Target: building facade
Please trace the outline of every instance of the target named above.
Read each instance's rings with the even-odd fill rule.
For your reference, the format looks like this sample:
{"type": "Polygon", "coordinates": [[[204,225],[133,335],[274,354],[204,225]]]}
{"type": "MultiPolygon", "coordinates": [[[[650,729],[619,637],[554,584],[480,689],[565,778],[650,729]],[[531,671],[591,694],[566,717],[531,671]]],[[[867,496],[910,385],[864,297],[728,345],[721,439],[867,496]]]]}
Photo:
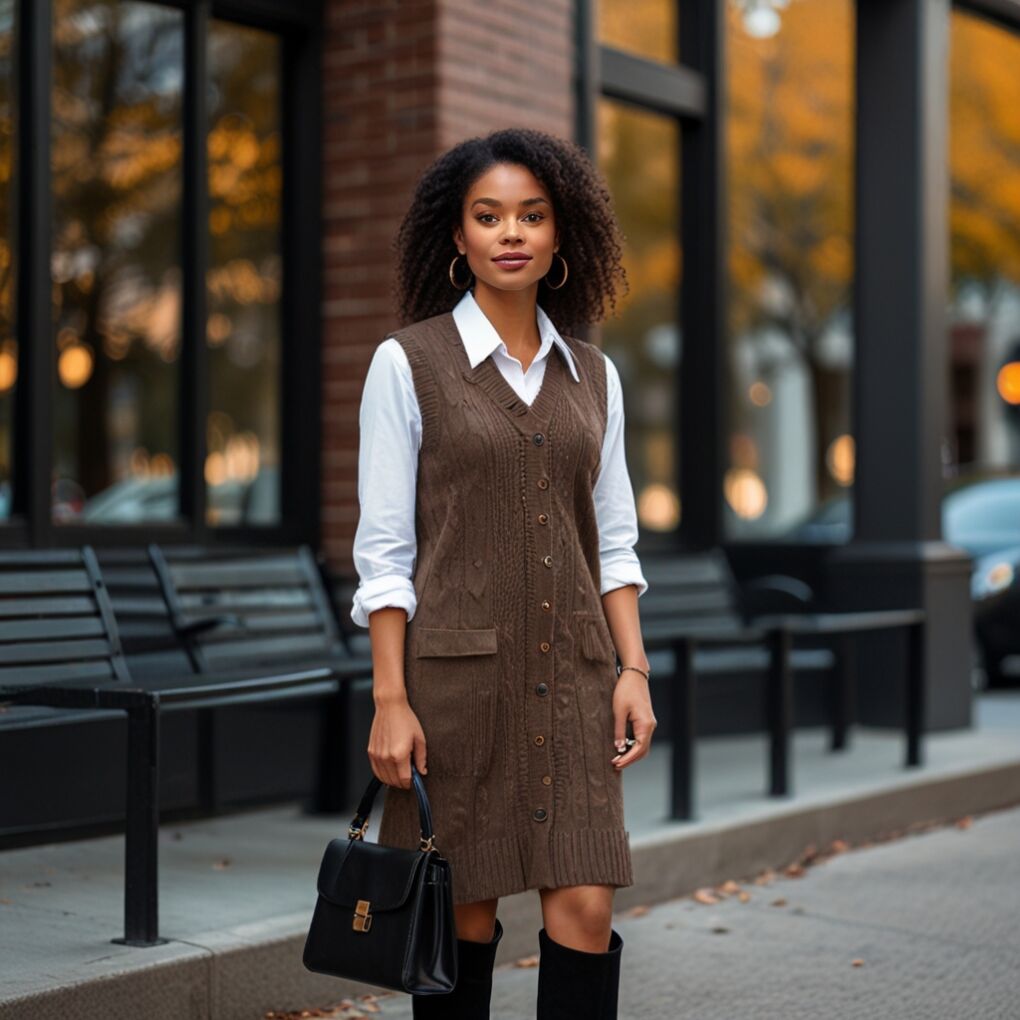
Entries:
{"type": "MultiPolygon", "coordinates": [[[[1020,0],[524,0],[508,6],[465,0],[0,0],[0,545],[11,549],[94,544],[103,557],[150,542],[223,545],[311,542],[338,578],[351,578],[357,503],[358,411],[364,375],[375,347],[395,325],[393,240],[420,171],[460,139],[512,124],[550,131],[586,146],[606,175],[627,241],[628,291],[616,315],[588,334],[614,357],[624,385],[628,455],[646,558],[677,549],[724,547],[738,577],[781,572],[806,580],[828,604],[859,609],[923,604],[931,615],[927,652],[928,729],[969,725],[971,696],[970,558],[943,536],[942,498],[957,485],[1020,471],[1020,89],[1012,72],[1020,49],[1020,0]]],[[[43,711],[0,714],[1,838],[10,843],[117,822],[122,766],[118,719],[78,720],[43,711]],[[70,783],[83,760],[111,780],[70,783]]],[[[311,779],[315,707],[224,714],[217,760],[224,806],[303,794],[311,779]],[[267,743],[261,767],[244,769],[238,748],[267,743]]],[[[891,637],[863,640],[859,659],[860,721],[895,727],[901,716],[901,650],[891,637]]],[[[186,812],[196,804],[195,718],[168,726],[165,810],[186,812]]],[[[753,678],[736,677],[705,695],[705,732],[759,728],[753,678]]],[[[803,689],[799,722],[822,721],[823,695],[803,689]]]]}

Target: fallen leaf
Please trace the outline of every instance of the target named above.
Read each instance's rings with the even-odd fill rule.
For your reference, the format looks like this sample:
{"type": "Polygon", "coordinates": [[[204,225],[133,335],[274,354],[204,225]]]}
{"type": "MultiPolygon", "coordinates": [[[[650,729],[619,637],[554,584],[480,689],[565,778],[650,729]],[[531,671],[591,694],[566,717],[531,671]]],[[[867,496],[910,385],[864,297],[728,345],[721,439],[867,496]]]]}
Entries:
{"type": "Polygon", "coordinates": [[[805,869],[799,862],[793,862],[784,869],[784,874],[788,877],[801,877],[805,873],[805,869]]]}
{"type": "Polygon", "coordinates": [[[809,844],[802,853],[800,859],[800,863],[804,865],[809,865],[819,858],[819,852],[815,844],[809,844]]]}
{"type": "Polygon", "coordinates": [[[956,822],[957,829],[967,829],[971,827],[973,821],[972,816],[965,816],[956,822]]]}
{"type": "Polygon", "coordinates": [[[537,967],[539,963],[539,954],[532,955],[520,958],[514,961],[514,967],[523,968],[537,967]]]}
{"type": "Polygon", "coordinates": [[[643,916],[649,912],[650,908],[647,904],[640,905],[637,905],[624,912],[624,916],[631,917],[638,917],[643,916]]]}
{"type": "Polygon", "coordinates": [[[855,958],[852,962],[852,966],[856,967],[860,967],[864,965],[864,960],[860,958],[855,958]]]}
{"type": "Polygon", "coordinates": [[[725,895],[735,894],[741,891],[741,886],[733,879],[728,880],[718,887],[718,891],[725,895]]]}
{"type": "Polygon", "coordinates": [[[704,887],[699,889],[692,894],[692,898],[697,902],[708,905],[718,904],[719,900],[711,888],[704,887]]]}
{"type": "Polygon", "coordinates": [[[751,899],[751,894],[743,890],[738,894],[738,901],[746,903],[751,899]]]}
{"type": "Polygon", "coordinates": [[[830,845],[830,853],[834,854],[843,853],[850,849],[850,844],[842,839],[835,839],[830,845]]]}
{"type": "Polygon", "coordinates": [[[787,901],[785,897],[780,897],[772,901],[770,905],[779,907],[787,905],[787,901]]]}

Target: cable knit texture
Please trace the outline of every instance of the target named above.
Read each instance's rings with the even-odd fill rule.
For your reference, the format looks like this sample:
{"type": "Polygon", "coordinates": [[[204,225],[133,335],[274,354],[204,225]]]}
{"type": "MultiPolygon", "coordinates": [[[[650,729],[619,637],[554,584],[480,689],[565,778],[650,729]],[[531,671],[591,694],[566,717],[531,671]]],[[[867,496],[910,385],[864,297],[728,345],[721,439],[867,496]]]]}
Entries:
{"type": "MultiPolygon", "coordinates": [[[[633,884],[629,837],[623,823],[622,775],[614,766],[612,695],[617,657],[600,598],[598,532],[593,497],[606,421],[606,370],[602,351],[587,342],[565,336],[576,361],[581,382],[574,381],[560,351],[551,352],[541,388],[530,408],[513,390],[489,356],[472,369],[451,313],[440,314],[393,333],[407,353],[422,414],[416,505],[417,556],[413,581],[419,605],[406,630],[405,679],[409,701],[426,735],[428,772],[423,778],[432,808],[438,849],[452,862],[454,903],[470,902],[529,889],[588,883],[633,884]]],[[[416,847],[420,836],[414,790],[386,786],[379,842],[416,847]]]]}

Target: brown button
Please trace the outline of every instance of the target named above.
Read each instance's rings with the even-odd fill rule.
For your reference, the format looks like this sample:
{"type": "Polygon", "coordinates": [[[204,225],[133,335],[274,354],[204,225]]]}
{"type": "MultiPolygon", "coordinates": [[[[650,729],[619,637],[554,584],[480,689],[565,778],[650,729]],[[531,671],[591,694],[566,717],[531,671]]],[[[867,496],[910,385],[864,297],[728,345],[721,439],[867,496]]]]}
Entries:
{"type": "Polygon", "coordinates": [[[544,682],[539,682],[536,686],[536,691],[538,695],[543,696],[547,695],[549,690],[548,685],[544,682]]]}
{"type": "Polygon", "coordinates": [[[547,513],[540,513],[538,516],[538,522],[543,525],[547,524],[549,519],[547,513]]]}
{"type": "Polygon", "coordinates": [[[541,608],[545,611],[551,611],[551,604],[548,600],[544,600],[541,604],[541,608]]]}
{"type": "Polygon", "coordinates": [[[551,555],[546,555],[542,561],[545,566],[550,567],[552,566],[552,559],[551,555]]]}
{"type": "Polygon", "coordinates": [[[543,490],[547,489],[549,484],[548,479],[543,477],[538,480],[537,484],[539,488],[543,490]]]}
{"type": "Polygon", "coordinates": [[[551,647],[550,642],[542,641],[539,646],[541,651],[544,653],[549,651],[551,647]]]}
{"type": "Polygon", "coordinates": [[[539,808],[534,811],[533,816],[535,820],[540,821],[544,821],[547,817],[547,811],[543,808],[539,808]]]}
{"type": "Polygon", "coordinates": [[[552,776],[546,775],[542,777],[542,783],[547,786],[551,785],[552,781],[552,776]]]}
{"type": "Polygon", "coordinates": [[[544,735],[539,734],[534,739],[534,743],[539,746],[543,745],[545,741],[544,735]]]}
{"type": "Polygon", "coordinates": [[[541,433],[537,433],[533,435],[533,441],[536,446],[540,446],[544,443],[545,439],[544,435],[541,433]]]}

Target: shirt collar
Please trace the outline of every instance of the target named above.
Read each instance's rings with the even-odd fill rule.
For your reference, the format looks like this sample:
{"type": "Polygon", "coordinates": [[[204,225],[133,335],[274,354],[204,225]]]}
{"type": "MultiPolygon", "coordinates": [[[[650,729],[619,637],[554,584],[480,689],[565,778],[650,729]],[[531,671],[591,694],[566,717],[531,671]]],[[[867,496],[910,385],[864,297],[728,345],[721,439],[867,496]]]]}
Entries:
{"type": "MultiPolygon", "coordinates": [[[[452,313],[472,368],[504,344],[498,333],[475,299],[472,290],[468,289],[453,309],[452,313]]],[[[569,347],[542,308],[536,305],[536,318],[541,340],[540,354],[550,344],[557,347],[563,356],[575,381],[580,382],[575,360],[569,347]]]]}

